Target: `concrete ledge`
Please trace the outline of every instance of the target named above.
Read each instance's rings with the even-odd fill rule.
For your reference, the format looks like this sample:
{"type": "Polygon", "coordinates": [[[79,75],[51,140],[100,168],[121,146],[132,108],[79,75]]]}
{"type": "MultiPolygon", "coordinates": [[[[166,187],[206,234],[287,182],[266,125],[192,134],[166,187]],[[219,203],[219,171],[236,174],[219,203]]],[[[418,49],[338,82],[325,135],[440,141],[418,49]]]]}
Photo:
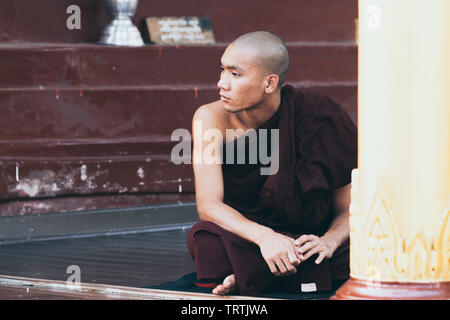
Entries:
{"type": "Polygon", "coordinates": [[[93,300],[193,300],[274,300],[260,297],[234,296],[217,296],[210,294],[185,292],[153,289],[145,289],[141,288],[81,283],[77,285],[71,284],[61,281],[56,281],[40,279],[5,276],[0,276],[0,299],[51,299],[64,300],[68,299],[93,300]]]}
{"type": "Polygon", "coordinates": [[[6,217],[0,218],[0,244],[71,237],[82,237],[125,233],[149,231],[155,231],[179,228],[192,226],[198,219],[195,203],[191,203],[172,204],[99,210],[38,215],[6,217]]]}

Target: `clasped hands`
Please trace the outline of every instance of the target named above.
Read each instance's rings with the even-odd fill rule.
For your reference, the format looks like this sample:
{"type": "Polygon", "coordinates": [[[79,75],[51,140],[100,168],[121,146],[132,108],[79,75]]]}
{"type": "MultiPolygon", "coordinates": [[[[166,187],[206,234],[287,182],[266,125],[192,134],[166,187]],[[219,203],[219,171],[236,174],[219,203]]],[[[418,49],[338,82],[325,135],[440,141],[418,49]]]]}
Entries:
{"type": "Polygon", "coordinates": [[[296,273],[296,268],[299,264],[314,255],[319,254],[315,261],[316,264],[320,264],[325,258],[330,258],[336,249],[335,241],[325,235],[321,237],[314,235],[303,235],[296,239],[295,240],[289,237],[279,233],[274,232],[264,238],[259,245],[263,257],[268,265],[270,270],[274,275],[279,276],[291,275],[296,273]]]}

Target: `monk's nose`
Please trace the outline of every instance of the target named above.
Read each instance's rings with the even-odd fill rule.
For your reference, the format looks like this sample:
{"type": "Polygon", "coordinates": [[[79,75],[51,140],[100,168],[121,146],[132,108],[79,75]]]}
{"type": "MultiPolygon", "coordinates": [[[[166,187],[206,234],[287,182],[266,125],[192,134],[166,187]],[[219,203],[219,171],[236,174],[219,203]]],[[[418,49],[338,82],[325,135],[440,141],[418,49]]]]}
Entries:
{"type": "Polygon", "coordinates": [[[217,84],[217,86],[221,89],[226,91],[229,90],[229,82],[227,81],[225,76],[221,76],[217,84]]]}

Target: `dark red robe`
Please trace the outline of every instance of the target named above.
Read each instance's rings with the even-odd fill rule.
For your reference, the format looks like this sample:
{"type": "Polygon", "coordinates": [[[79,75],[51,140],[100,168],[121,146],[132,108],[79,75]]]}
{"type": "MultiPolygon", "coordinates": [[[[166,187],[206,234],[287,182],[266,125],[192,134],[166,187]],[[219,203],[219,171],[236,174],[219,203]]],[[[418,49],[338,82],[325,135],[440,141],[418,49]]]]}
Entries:
{"type": "MultiPolygon", "coordinates": [[[[276,113],[258,129],[279,129],[279,170],[275,175],[266,176],[260,174],[261,163],[249,164],[248,147],[245,164],[223,164],[224,202],[250,219],[296,239],[303,234],[314,234],[320,236],[327,231],[334,216],[332,204],[332,191],[350,183],[352,169],[357,167],[357,134],[356,127],[344,110],[330,98],[314,92],[297,91],[292,87],[287,85],[281,89],[281,104],[276,113]]],[[[260,252],[259,247],[225,230],[211,222],[201,221],[191,229],[188,239],[188,246],[195,262],[199,279],[220,279],[234,272],[239,293],[243,295],[260,295],[262,291],[273,290],[291,292],[297,292],[313,290],[327,291],[332,289],[332,280],[340,280],[348,278],[349,270],[349,245],[348,241],[338,248],[331,259],[325,259],[319,266],[314,263],[314,256],[300,264],[296,276],[275,277],[270,271],[260,252]]],[[[226,149],[225,144],[223,150],[225,160],[226,149]]],[[[244,135],[238,139],[247,139],[244,135]]]]}

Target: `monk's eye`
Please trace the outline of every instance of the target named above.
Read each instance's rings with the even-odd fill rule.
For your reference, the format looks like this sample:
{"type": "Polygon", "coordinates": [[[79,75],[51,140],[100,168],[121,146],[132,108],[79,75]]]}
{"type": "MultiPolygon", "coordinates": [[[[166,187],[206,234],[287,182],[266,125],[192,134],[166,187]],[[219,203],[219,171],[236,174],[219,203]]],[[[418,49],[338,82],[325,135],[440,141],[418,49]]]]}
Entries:
{"type": "Polygon", "coordinates": [[[236,77],[240,76],[240,74],[236,72],[232,72],[232,74],[235,78],[236,77]]]}
{"type": "Polygon", "coordinates": [[[220,72],[223,72],[224,70],[224,68],[222,66],[219,68],[220,72]]]}

